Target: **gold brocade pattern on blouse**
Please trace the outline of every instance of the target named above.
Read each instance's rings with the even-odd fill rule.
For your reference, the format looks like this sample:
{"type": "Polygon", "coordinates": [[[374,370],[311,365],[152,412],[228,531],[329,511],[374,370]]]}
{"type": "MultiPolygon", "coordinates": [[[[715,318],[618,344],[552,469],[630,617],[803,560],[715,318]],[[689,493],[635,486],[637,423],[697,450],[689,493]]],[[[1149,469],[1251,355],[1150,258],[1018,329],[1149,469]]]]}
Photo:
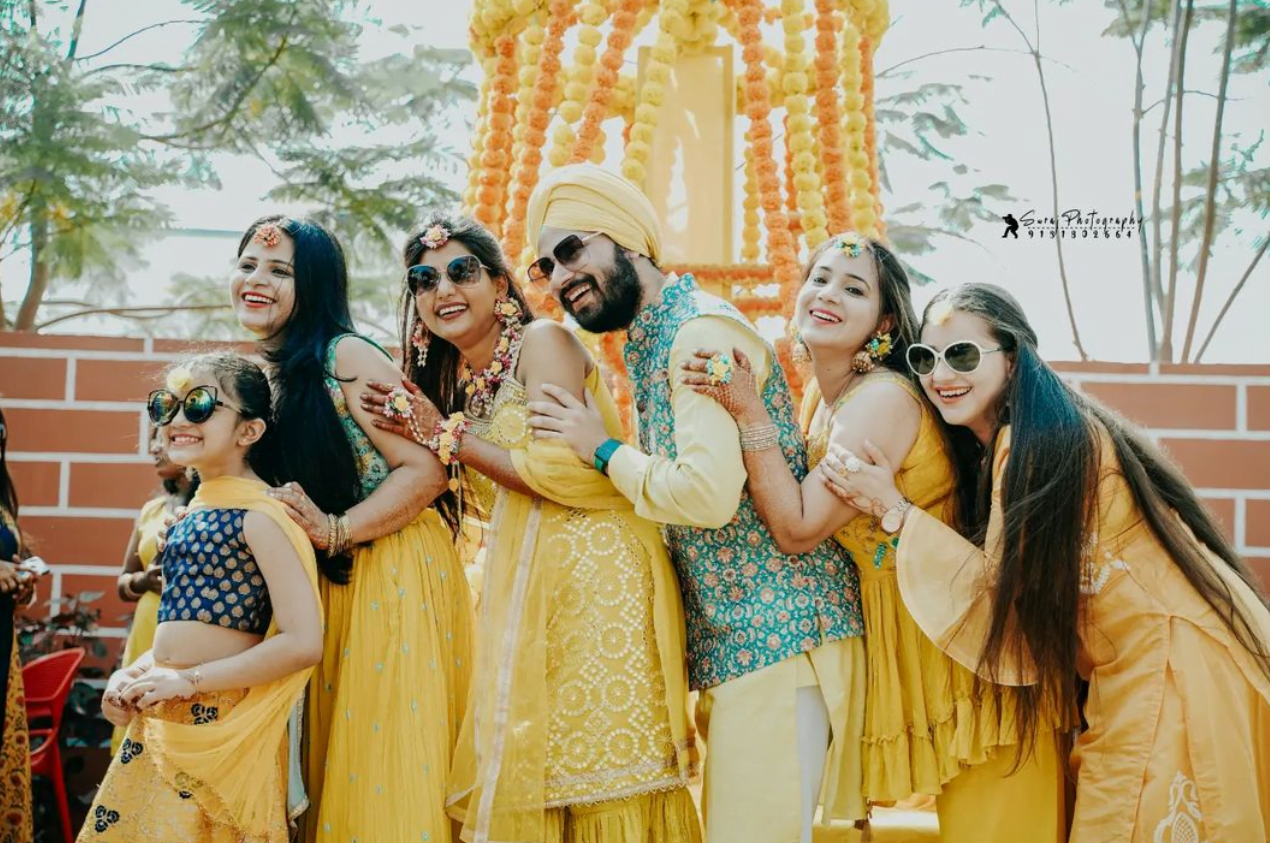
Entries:
{"type": "MultiPolygon", "coordinates": [[[[623,514],[604,510],[573,509],[543,501],[538,553],[555,563],[554,582],[550,588],[546,663],[549,706],[546,797],[548,807],[608,800],[683,785],[666,705],[666,686],[661,674],[654,624],[654,585],[649,555],[623,514]]],[[[510,449],[521,448],[529,442],[525,388],[510,378],[499,389],[483,439],[510,449]]]]}

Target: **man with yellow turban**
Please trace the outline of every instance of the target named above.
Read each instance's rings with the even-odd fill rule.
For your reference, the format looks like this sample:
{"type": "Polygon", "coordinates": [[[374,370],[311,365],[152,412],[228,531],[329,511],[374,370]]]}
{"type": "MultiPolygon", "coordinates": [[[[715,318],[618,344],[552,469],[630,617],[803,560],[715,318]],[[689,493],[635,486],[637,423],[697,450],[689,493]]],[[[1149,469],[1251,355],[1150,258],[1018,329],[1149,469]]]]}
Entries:
{"type": "MultiPolygon", "coordinates": [[[[759,435],[778,440],[798,479],[806,475],[807,460],[788,385],[773,351],[741,313],[725,301],[702,291],[690,275],[666,274],[660,266],[660,233],[653,205],[633,184],[597,166],[585,164],[559,168],[543,178],[528,204],[527,234],[542,256],[531,266],[531,277],[550,288],[563,307],[584,329],[599,332],[628,329],[625,356],[639,416],[640,447],[610,439],[595,411],[561,389],[543,388],[556,402],[531,402],[532,423],[538,435],[563,438],[580,457],[605,472],[641,516],[661,523],[677,571],[686,611],[689,681],[700,694],[695,717],[707,748],[703,792],[707,843],[787,843],[810,840],[815,808],[823,806],[822,822],[863,818],[860,757],[865,666],[856,568],[832,540],[797,556],[781,552],[747,493],[742,448],[770,446],[741,431],[721,405],[680,383],[676,374],[699,348],[737,349],[749,357],[760,392],[776,427],[759,435]]],[[[732,359],[721,355],[711,361],[712,376],[724,381],[732,375],[732,359]]]]}

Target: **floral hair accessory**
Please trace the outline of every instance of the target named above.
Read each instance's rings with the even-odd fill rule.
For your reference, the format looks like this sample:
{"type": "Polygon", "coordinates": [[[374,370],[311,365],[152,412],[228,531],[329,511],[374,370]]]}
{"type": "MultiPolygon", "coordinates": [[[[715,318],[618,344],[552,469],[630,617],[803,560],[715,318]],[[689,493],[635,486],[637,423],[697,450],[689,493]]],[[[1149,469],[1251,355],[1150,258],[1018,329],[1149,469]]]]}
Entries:
{"type": "Polygon", "coordinates": [[[444,246],[450,237],[450,233],[448,229],[440,224],[435,224],[426,230],[420,239],[421,244],[427,249],[436,249],[444,246]]]}
{"type": "Polygon", "coordinates": [[[253,236],[253,241],[269,248],[277,246],[280,242],[283,231],[280,226],[275,223],[265,223],[257,228],[253,236]]]}
{"type": "Polygon", "coordinates": [[[865,241],[857,232],[846,232],[837,236],[835,240],[837,247],[844,251],[852,258],[858,257],[861,255],[865,245],[865,241]]]}
{"type": "Polygon", "coordinates": [[[716,386],[729,384],[732,380],[733,366],[731,359],[726,354],[718,353],[708,359],[706,365],[706,373],[711,385],[716,386]]]}
{"type": "Polygon", "coordinates": [[[951,315],[954,309],[948,298],[945,298],[931,305],[927,313],[927,323],[936,326],[944,324],[951,315]]]}
{"type": "Polygon", "coordinates": [[[413,412],[411,394],[402,387],[395,387],[388,394],[384,409],[384,413],[388,418],[405,420],[412,417],[413,412]]]}
{"type": "Polygon", "coordinates": [[[187,391],[193,383],[193,374],[186,366],[180,366],[169,371],[166,380],[166,384],[167,388],[178,395],[187,391]]]}

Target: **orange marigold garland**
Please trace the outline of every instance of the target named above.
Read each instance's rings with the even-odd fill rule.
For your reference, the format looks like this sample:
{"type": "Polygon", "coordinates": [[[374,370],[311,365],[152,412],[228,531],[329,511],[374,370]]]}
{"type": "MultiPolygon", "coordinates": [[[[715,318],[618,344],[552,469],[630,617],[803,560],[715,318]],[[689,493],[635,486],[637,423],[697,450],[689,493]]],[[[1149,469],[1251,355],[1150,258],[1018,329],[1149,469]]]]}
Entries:
{"type": "Polygon", "coordinates": [[[843,148],[837,81],[838,65],[837,43],[839,24],[833,0],[816,0],[817,16],[816,56],[815,63],[817,81],[815,99],[820,150],[827,201],[827,223],[829,232],[840,233],[850,228],[847,182],[844,167],[845,152],[843,148]]]}
{"type": "Polygon", "coordinates": [[[478,193],[480,186],[480,177],[482,170],[480,166],[480,158],[484,149],[488,118],[489,101],[491,94],[493,60],[486,60],[485,65],[486,74],[481,84],[478,102],[478,108],[474,128],[472,150],[467,157],[468,179],[463,199],[464,213],[473,214],[478,205],[478,193]]]}
{"type": "Polygon", "coordinates": [[[548,23],[543,40],[524,119],[523,140],[516,163],[508,222],[504,235],[504,250],[509,260],[518,266],[526,266],[525,241],[525,218],[530,197],[539,177],[550,114],[561,70],[561,55],[564,45],[564,35],[574,19],[571,0],[551,0],[548,9],[548,23]]]}
{"type": "Polygon", "coordinates": [[[607,42],[605,52],[600,61],[573,149],[569,159],[570,163],[580,163],[591,159],[595,145],[599,139],[601,124],[608,116],[608,108],[612,93],[617,84],[625,53],[632,41],[638,12],[643,0],[621,0],[620,5],[612,17],[612,25],[607,42]]]}
{"type": "Polygon", "coordinates": [[[481,171],[474,216],[497,236],[501,235],[503,218],[502,210],[510,164],[514,104],[511,95],[517,82],[516,39],[509,34],[498,37],[495,47],[497,55],[495,74],[492,83],[488,122],[489,127],[487,142],[480,159],[481,171]]]}

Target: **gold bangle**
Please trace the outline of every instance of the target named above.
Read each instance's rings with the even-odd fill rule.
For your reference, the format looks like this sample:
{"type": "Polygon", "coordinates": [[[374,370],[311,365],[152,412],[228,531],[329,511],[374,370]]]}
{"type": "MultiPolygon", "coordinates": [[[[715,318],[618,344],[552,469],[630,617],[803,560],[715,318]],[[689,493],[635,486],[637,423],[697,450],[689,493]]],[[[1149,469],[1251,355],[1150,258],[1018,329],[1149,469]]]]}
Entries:
{"type": "Polygon", "coordinates": [[[780,442],[779,430],[774,423],[759,426],[740,429],[740,445],[742,451],[760,451],[779,446],[780,442]]]}

